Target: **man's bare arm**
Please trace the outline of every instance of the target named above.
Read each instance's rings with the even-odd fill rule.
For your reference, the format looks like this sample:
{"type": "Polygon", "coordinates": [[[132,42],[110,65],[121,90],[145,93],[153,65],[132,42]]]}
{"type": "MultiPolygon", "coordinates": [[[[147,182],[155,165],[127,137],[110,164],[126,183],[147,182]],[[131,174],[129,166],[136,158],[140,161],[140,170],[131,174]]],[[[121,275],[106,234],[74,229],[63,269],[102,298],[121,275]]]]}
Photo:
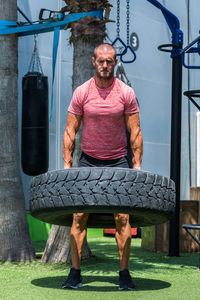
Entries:
{"type": "Polygon", "coordinates": [[[136,114],[125,114],[125,118],[126,126],[130,134],[130,142],[132,154],[132,158],[133,168],[138,170],[141,169],[141,165],[143,152],[143,139],[141,131],[140,124],[139,113],[134,113],[136,114]]]}
{"type": "Polygon", "coordinates": [[[72,167],[73,151],[74,153],[75,144],[75,140],[76,134],[79,129],[81,124],[82,116],[73,114],[69,112],[68,115],[68,117],[66,127],[63,138],[63,156],[64,168],[70,168],[72,167]]]}

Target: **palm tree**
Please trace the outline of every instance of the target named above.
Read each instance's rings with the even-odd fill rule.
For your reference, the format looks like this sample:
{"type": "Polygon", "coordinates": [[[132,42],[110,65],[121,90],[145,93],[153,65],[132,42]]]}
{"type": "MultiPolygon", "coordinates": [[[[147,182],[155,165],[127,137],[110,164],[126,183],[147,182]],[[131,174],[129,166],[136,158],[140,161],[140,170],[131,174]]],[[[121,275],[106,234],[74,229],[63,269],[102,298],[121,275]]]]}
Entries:
{"type": "MultiPolygon", "coordinates": [[[[15,35],[0,36],[0,58],[0,117],[0,196],[0,260],[21,261],[30,261],[35,258],[33,246],[32,246],[29,234],[25,208],[25,204],[19,168],[18,130],[18,99],[18,76],[17,72],[18,64],[17,36],[15,35]]],[[[8,1],[0,0],[0,19],[4,19],[15,20],[17,19],[17,0],[12,0],[8,1]]]]}
{"type": "MultiPolygon", "coordinates": [[[[94,48],[103,41],[106,36],[105,27],[105,23],[109,21],[108,19],[110,8],[111,6],[107,0],[65,0],[66,6],[61,10],[64,12],[74,13],[85,12],[96,10],[106,10],[107,19],[103,20],[90,16],[83,18],[76,22],[69,24],[66,28],[71,28],[71,36],[70,41],[73,45],[73,67],[72,88],[73,92],[75,88],[93,76],[94,72],[93,67],[91,62],[91,58],[93,55],[94,48]]],[[[53,225],[46,246],[42,260],[44,262],[70,262],[71,257],[70,254],[70,247],[69,236],[70,228],[53,225]]],[[[77,166],[79,161],[80,153],[81,129],[76,138],[76,145],[73,158],[73,166],[77,166]]],[[[82,259],[85,259],[89,257],[91,253],[86,241],[84,242],[82,254],[82,259]]]]}

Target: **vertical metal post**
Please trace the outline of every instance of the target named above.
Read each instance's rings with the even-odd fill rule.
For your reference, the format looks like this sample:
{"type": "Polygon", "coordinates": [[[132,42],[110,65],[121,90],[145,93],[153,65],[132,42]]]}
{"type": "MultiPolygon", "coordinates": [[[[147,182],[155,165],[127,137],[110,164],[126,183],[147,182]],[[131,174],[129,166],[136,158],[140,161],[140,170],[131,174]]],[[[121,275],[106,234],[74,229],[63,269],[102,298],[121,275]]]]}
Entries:
{"type": "Polygon", "coordinates": [[[173,14],[158,1],[156,0],[146,0],[153,5],[161,10],[170,29],[172,33],[172,41],[173,47],[171,55],[172,59],[172,96],[171,119],[171,151],[170,174],[170,178],[175,181],[176,187],[176,205],[175,214],[173,218],[170,223],[169,253],[169,256],[179,256],[179,224],[180,212],[179,214],[180,206],[180,177],[181,155],[181,135],[182,95],[182,64],[180,52],[182,48],[183,44],[183,33],[180,28],[180,23],[177,17],[173,14]]]}
{"type": "MultiPolygon", "coordinates": [[[[170,178],[175,181],[176,187],[176,205],[175,214],[173,218],[170,222],[170,227],[169,250],[169,256],[179,256],[179,230],[180,208],[180,179],[181,157],[181,134],[182,98],[182,69],[181,54],[172,58],[172,96],[171,119],[171,157],[170,174],[170,178]]],[[[178,47],[174,45],[173,50],[174,51],[178,49],[182,49],[182,45],[178,47]]]]}

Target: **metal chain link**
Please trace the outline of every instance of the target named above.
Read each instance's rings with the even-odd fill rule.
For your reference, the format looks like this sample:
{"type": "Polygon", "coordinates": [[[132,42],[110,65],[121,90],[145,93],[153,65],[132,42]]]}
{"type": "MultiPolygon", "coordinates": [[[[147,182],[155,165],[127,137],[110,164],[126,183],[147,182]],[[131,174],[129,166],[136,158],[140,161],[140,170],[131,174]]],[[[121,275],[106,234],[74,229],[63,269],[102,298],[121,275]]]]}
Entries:
{"type": "MultiPolygon", "coordinates": [[[[127,20],[126,18],[127,32],[127,45],[129,45],[130,28],[130,0],[127,0],[126,3],[126,12],[127,20]]],[[[116,30],[117,34],[117,37],[120,37],[120,0],[117,0],[117,26],[116,30]]]]}
{"type": "Polygon", "coordinates": [[[120,37],[120,0],[117,0],[117,26],[116,30],[117,34],[117,37],[120,37]]]}
{"type": "Polygon", "coordinates": [[[127,0],[126,3],[126,9],[127,23],[127,47],[129,44],[130,29],[130,0],[127,0]]]}

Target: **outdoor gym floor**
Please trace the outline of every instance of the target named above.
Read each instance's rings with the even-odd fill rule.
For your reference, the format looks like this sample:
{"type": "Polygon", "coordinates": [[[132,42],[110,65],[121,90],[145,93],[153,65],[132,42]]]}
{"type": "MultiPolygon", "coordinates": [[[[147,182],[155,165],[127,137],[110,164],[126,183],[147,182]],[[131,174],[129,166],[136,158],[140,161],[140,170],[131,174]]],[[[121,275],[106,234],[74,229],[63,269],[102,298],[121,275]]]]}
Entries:
{"type": "Polygon", "coordinates": [[[63,290],[60,288],[69,271],[70,266],[62,263],[56,264],[45,264],[40,262],[39,258],[46,244],[41,242],[35,243],[38,258],[37,261],[30,263],[18,263],[0,262],[0,300],[18,299],[23,300],[57,300],[62,299],[71,300],[75,299],[86,300],[102,300],[117,300],[142,299],[149,300],[164,299],[174,300],[196,300],[200,299],[200,271],[196,271],[199,264],[199,253],[193,253],[181,254],[180,258],[174,257],[169,257],[163,253],[154,253],[143,250],[140,248],[141,239],[133,239],[131,252],[130,265],[131,274],[136,285],[136,291],[118,291],[118,273],[119,263],[116,243],[114,237],[103,237],[100,231],[90,231],[88,235],[88,241],[93,254],[91,259],[82,263],[82,271],[84,287],[77,290],[63,290]]]}

